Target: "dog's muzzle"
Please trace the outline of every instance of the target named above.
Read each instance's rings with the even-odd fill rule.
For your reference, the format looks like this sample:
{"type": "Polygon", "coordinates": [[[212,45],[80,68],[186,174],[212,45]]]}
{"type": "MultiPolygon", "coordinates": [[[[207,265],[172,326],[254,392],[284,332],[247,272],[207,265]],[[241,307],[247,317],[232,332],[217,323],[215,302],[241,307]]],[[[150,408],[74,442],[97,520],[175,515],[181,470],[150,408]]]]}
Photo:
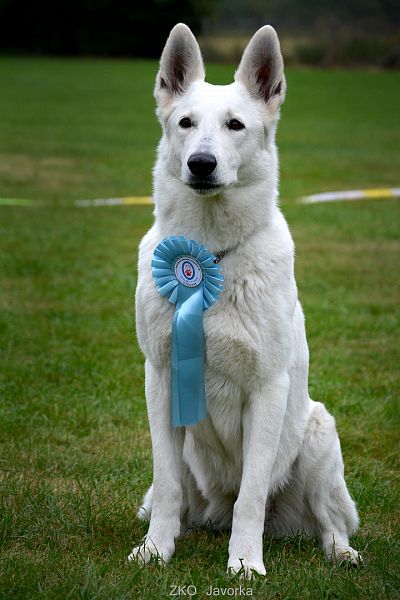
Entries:
{"type": "Polygon", "coordinates": [[[189,183],[190,187],[198,193],[207,195],[212,194],[219,190],[221,188],[221,184],[216,181],[214,172],[217,165],[217,161],[214,155],[212,154],[202,152],[192,153],[188,160],[187,164],[191,172],[191,179],[189,183]]]}

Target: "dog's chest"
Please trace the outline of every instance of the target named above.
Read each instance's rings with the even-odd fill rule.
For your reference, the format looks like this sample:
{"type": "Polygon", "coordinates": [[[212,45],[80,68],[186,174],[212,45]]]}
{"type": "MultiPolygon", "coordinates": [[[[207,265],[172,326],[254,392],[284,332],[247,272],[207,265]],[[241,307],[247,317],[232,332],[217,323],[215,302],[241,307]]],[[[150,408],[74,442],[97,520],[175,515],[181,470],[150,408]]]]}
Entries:
{"type": "MultiPolygon", "coordinates": [[[[217,373],[224,379],[233,383],[240,388],[247,388],[249,381],[253,381],[259,369],[259,365],[262,358],[262,342],[260,334],[262,319],[258,307],[259,299],[248,293],[249,284],[244,278],[239,281],[225,280],[225,290],[216,304],[204,312],[203,316],[205,347],[205,361],[206,371],[217,373]]],[[[145,354],[155,365],[164,366],[169,365],[171,350],[172,320],[175,307],[158,294],[150,275],[143,278],[138,289],[138,331],[139,341],[145,354]]]]}
{"type": "Polygon", "coordinates": [[[246,382],[257,373],[260,356],[260,342],[255,321],[247,314],[241,312],[238,306],[222,299],[220,305],[212,308],[204,316],[205,342],[206,340],[205,361],[206,367],[235,383],[239,387],[247,386],[246,382]]]}

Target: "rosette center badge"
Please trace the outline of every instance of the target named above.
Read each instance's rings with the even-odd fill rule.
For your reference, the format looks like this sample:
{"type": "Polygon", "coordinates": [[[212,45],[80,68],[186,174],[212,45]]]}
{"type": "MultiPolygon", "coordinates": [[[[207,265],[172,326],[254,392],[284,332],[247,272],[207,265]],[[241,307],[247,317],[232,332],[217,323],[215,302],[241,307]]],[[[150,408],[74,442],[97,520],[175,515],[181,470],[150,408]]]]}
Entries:
{"type": "Polygon", "coordinates": [[[178,281],[183,285],[189,287],[196,287],[201,283],[203,279],[203,275],[201,265],[194,258],[186,256],[180,258],[175,262],[174,269],[175,274],[178,281]]]}
{"type": "Polygon", "coordinates": [[[160,294],[176,305],[172,323],[171,378],[172,420],[173,427],[192,425],[207,417],[204,381],[204,345],[203,312],[212,306],[218,299],[223,288],[223,277],[215,256],[207,251],[205,247],[193,240],[188,240],[182,236],[173,236],[161,241],[154,251],[152,262],[152,273],[160,294]]]}

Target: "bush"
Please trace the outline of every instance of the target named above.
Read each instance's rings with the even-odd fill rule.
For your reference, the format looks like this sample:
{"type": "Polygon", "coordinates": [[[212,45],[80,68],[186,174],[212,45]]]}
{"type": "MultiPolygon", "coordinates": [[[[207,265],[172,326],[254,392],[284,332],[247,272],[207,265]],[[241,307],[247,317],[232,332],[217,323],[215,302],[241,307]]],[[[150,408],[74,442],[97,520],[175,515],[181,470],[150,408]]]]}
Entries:
{"type": "Polygon", "coordinates": [[[295,57],[296,61],[302,64],[311,65],[315,66],[322,65],[325,61],[328,49],[326,44],[316,42],[307,44],[303,42],[303,43],[295,47],[295,57]]]}
{"type": "Polygon", "coordinates": [[[400,64],[400,46],[399,39],[392,37],[359,35],[352,37],[348,35],[339,35],[331,42],[323,41],[319,39],[304,41],[295,45],[293,58],[297,63],[315,66],[332,66],[336,65],[347,66],[377,66],[384,67],[399,68],[400,64]]]}
{"type": "Polygon", "coordinates": [[[341,52],[340,58],[340,62],[344,64],[352,64],[385,66],[389,58],[393,53],[396,46],[395,40],[382,37],[355,37],[345,43],[341,52]]]}

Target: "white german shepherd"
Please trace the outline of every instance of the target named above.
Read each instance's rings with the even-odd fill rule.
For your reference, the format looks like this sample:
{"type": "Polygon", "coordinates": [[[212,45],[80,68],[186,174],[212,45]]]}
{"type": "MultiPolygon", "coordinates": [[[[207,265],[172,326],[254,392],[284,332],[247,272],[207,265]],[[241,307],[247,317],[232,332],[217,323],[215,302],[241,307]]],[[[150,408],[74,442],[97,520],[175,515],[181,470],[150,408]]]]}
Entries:
{"type": "Polygon", "coordinates": [[[174,554],[176,538],[189,527],[205,524],[231,528],[228,571],[251,576],[252,571],[266,574],[263,558],[263,533],[286,537],[302,531],[311,536],[319,535],[327,558],[358,564],[361,558],[349,545],[349,535],[357,529],[358,514],[346,486],[341,451],[334,420],[321,403],[311,401],[308,392],[309,357],[302,309],[298,299],[294,271],[294,245],[285,220],[277,205],[278,167],[275,133],[286,88],[279,42],[275,30],[269,26],[262,27],[249,41],[232,84],[224,86],[208,85],[198,44],[188,27],[180,23],[172,29],[162,55],[155,90],[157,113],[163,129],[154,175],[155,223],[141,241],[136,306],[138,340],[145,356],[146,394],[154,461],[154,478],[138,516],[150,519],[149,530],[142,543],[128,557],[147,563],[154,554],[167,562],[174,554]],[[225,289],[217,303],[204,313],[207,419],[191,427],[171,428],[170,368],[171,328],[174,306],[161,296],[152,277],[151,262],[154,249],[163,238],[182,235],[201,244],[220,257],[225,289]]]}

